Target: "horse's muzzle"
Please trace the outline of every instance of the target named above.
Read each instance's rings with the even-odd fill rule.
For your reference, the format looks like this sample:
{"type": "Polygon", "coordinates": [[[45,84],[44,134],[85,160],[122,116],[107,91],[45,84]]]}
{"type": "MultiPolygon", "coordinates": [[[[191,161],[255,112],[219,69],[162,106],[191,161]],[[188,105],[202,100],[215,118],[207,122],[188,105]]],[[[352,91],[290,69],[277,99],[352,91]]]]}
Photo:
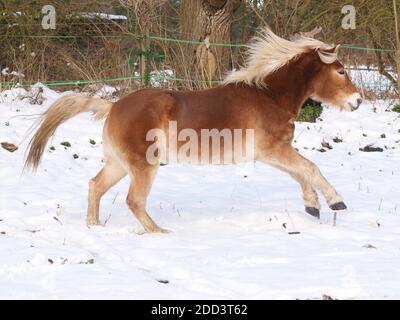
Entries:
{"type": "Polygon", "coordinates": [[[354,111],[358,109],[361,104],[362,104],[363,100],[360,96],[361,95],[357,94],[358,96],[354,101],[350,102],[348,102],[348,104],[350,107],[351,111],[354,111]]]}

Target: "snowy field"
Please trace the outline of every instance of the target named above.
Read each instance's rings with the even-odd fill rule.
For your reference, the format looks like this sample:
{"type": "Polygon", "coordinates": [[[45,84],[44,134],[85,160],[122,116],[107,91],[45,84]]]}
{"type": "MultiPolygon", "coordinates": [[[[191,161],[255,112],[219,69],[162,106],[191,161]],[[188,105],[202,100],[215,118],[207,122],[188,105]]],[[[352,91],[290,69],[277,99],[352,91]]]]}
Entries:
{"type": "Polygon", "coordinates": [[[17,144],[20,148],[12,153],[0,148],[0,298],[36,298],[65,299],[69,298],[189,299],[319,299],[327,296],[337,299],[377,299],[400,298],[400,113],[388,112],[388,103],[364,103],[357,112],[349,113],[326,109],[317,123],[296,123],[295,144],[301,153],[316,163],[323,173],[344,197],[348,210],[339,214],[333,227],[333,215],[321,197],[321,220],[316,220],[304,212],[300,187],[284,173],[260,163],[247,165],[217,167],[161,166],[149,198],[148,210],[159,225],[174,230],[169,234],[143,234],[142,228],[124,203],[129,182],[125,178],[105,195],[101,207],[101,219],[105,226],[87,228],[85,222],[88,181],[102,168],[101,123],[91,122],[89,113],[79,116],[63,125],[49,145],[37,174],[22,173],[23,158],[27,142],[24,136],[33,121],[32,116],[44,111],[60,94],[45,88],[45,100],[42,106],[29,104],[29,99],[20,99],[27,93],[20,89],[0,93],[0,141],[17,144]],[[384,152],[362,152],[358,149],[370,144],[382,148],[384,152]],[[320,150],[322,141],[328,142],[332,149],[320,150]],[[69,142],[71,147],[61,146],[62,142],[69,142]]]}

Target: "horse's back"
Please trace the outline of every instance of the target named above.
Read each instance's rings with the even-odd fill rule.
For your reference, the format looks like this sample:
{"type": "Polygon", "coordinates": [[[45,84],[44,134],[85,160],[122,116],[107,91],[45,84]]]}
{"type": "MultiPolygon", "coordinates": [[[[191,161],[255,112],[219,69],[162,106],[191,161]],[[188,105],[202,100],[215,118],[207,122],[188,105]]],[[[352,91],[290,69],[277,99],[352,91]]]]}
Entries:
{"type": "MultiPolygon", "coordinates": [[[[278,131],[269,120],[275,117],[272,109],[267,118],[263,118],[260,109],[271,108],[273,103],[267,95],[262,95],[256,90],[250,90],[240,87],[228,86],[221,86],[215,88],[196,91],[177,91],[157,89],[146,89],[137,91],[126,96],[113,105],[107,121],[105,131],[113,143],[121,152],[130,153],[130,157],[137,156],[144,157],[149,146],[148,134],[154,129],[160,129],[167,135],[171,135],[171,128],[175,128],[176,132],[173,137],[185,129],[191,129],[199,138],[204,130],[215,130],[219,133],[229,131],[232,135],[235,130],[245,130],[250,129],[255,131],[262,130],[263,137],[268,130],[278,131]]],[[[178,147],[183,143],[179,142],[178,147]]]]}

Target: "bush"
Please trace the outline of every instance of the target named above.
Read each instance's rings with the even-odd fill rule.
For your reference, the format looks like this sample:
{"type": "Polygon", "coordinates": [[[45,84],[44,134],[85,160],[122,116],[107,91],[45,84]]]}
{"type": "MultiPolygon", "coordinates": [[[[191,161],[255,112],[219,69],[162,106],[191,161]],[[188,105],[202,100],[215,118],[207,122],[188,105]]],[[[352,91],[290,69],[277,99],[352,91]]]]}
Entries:
{"type": "Polygon", "coordinates": [[[299,114],[297,120],[297,121],[304,122],[316,122],[316,119],[321,115],[322,111],[322,106],[318,105],[317,104],[314,108],[311,104],[306,104],[302,109],[299,114]]]}
{"type": "Polygon", "coordinates": [[[396,104],[398,105],[395,105],[392,109],[393,112],[397,112],[400,113],[400,104],[396,104]]]}

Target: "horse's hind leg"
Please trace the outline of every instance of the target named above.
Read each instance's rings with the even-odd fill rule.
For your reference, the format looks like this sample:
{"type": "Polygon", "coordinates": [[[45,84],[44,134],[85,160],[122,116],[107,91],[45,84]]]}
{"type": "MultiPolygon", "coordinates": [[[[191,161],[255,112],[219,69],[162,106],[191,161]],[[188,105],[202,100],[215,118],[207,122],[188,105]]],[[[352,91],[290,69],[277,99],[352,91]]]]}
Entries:
{"type": "Polygon", "coordinates": [[[101,197],[113,186],[124,177],[128,173],[114,160],[107,160],[103,168],[95,177],[90,180],[89,185],[88,205],[87,220],[87,225],[97,225],[100,223],[99,218],[99,206],[101,197]]]}
{"type": "Polygon", "coordinates": [[[158,166],[146,164],[140,167],[133,167],[130,172],[131,182],[127,198],[127,204],[132,211],[143,226],[146,232],[160,232],[164,233],[169,232],[161,228],[154,222],[148,214],[146,210],[146,203],[148,195],[150,192],[152,184],[158,168],[158,166]]]}

